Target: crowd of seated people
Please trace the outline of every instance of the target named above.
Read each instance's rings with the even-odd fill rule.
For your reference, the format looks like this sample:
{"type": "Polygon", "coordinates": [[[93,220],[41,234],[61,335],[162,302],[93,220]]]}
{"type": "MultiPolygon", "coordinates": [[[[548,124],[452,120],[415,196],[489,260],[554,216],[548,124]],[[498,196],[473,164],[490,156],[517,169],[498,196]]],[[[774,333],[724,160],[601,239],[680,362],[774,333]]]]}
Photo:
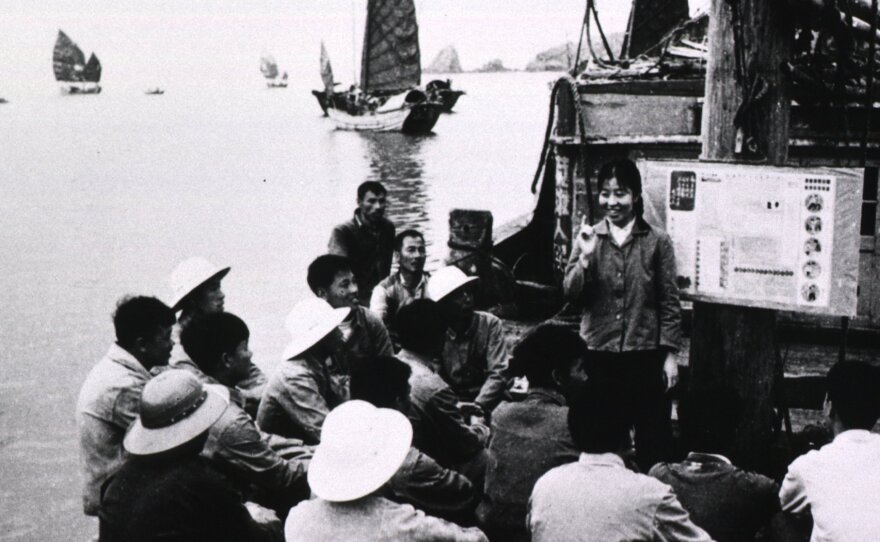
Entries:
{"type": "MultiPolygon", "coordinates": [[[[200,259],[187,260],[173,273],[171,305],[149,296],[123,297],[113,316],[116,339],[82,384],[77,410],[84,480],[83,503],[86,514],[98,517],[100,541],[266,540],[281,541],[366,540],[557,541],[704,540],[880,541],[880,436],[870,431],[880,416],[879,369],[862,362],[840,362],[829,370],[824,411],[833,437],[830,443],[793,461],[783,479],[777,480],[737,467],[733,450],[743,405],[735,391],[723,385],[686,390],[676,411],[685,457],[674,457],[660,436],[639,438],[646,406],[625,393],[633,384],[619,379],[637,369],[655,375],[649,391],[655,408],[666,409],[656,394],[678,374],[666,366],[671,344],[646,356],[596,354],[588,321],[579,333],[560,323],[540,323],[517,340],[510,357],[500,319],[473,308],[475,280],[452,266],[424,274],[421,264],[409,267],[371,296],[359,291],[357,275],[380,266],[338,253],[362,237],[376,249],[384,224],[381,213],[363,220],[384,188],[373,184],[360,192],[352,228],[366,230],[336,238],[337,253],[316,257],[305,274],[313,295],[294,306],[284,323],[290,339],[268,379],[252,360],[249,325],[226,310],[220,282],[230,271],[200,259]],[[363,300],[382,297],[382,315],[374,314],[363,300]],[[528,382],[526,394],[511,393],[514,377],[528,382]],[[632,363],[619,374],[610,363],[632,363]],[[653,448],[640,456],[640,441],[653,448]],[[393,343],[385,323],[394,327],[393,343]]],[[[583,254],[620,248],[613,235],[633,234],[608,230],[583,247],[574,261],[579,288],[587,288],[592,261],[583,254]]],[[[393,246],[398,253],[412,246],[416,264],[425,257],[421,235],[411,230],[393,246]]],[[[620,245],[637,242],[664,243],[643,230],[638,241],[625,237],[620,245]]]]}

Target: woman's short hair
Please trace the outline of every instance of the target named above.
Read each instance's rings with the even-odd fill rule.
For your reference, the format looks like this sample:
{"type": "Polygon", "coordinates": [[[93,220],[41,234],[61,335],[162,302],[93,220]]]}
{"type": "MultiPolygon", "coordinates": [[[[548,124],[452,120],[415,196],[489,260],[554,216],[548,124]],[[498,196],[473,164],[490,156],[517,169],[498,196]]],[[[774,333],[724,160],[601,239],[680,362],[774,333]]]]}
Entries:
{"type": "Polygon", "coordinates": [[[617,181],[618,185],[631,191],[635,202],[634,209],[636,216],[641,217],[644,211],[644,207],[642,195],[642,182],[641,175],[638,168],[634,162],[627,158],[619,158],[605,163],[600,168],[597,177],[597,189],[601,192],[605,183],[614,177],[617,181]]]}
{"type": "Polygon", "coordinates": [[[586,344],[578,334],[570,329],[558,324],[547,323],[539,326],[524,336],[514,348],[512,357],[509,363],[509,371],[515,376],[525,376],[529,381],[530,385],[542,385],[551,382],[553,370],[567,371],[572,363],[582,358],[586,353],[586,344]]]}

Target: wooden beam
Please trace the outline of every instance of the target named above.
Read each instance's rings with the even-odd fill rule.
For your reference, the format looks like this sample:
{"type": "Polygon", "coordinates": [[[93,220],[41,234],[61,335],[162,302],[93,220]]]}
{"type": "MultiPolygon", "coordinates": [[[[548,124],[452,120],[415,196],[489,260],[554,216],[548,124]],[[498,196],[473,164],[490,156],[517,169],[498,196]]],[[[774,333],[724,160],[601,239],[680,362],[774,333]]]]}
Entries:
{"type": "MultiPolygon", "coordinates": [[[[754,73],[770,85],[766,98],[756,104],[754,139],[769,164],[784,164],[787,158],[790,99],[779,66],[788,55],[791,32],[780,9],[783,3],[763,0],[713,0],[710,17],[709,44],[703,124],[703,152],[700,159],[734,161],[740,158],[735,154],[737,135],[734,118],[743,97],[743,90],[737,80],[736,46],[741,47],[743,67],[752,63],[754,73]],[[735,24],[740,30],[738,44],[734,40],[735,24]],[[732,10],[731,4],[736,5],[737,13],[732,10]]],[[[774,401],[781,374],[777,366],[775,320],[775,311],[696,302],[694,308],[690,360],[692,378],[691,387],[723,382],[734,387],[743,398],[744,414],[734,452],[737,461],[745,467],[768,471],[774,424],[774,401]]]]}

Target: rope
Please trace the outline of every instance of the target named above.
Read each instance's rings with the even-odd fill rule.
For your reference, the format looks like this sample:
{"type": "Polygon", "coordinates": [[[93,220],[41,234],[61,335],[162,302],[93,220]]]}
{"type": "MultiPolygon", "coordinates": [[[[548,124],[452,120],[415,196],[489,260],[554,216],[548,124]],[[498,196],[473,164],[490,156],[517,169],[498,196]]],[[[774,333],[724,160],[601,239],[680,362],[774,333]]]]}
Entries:
{"type": "Polygon", "coordinates": [[[575,61],[571,69],[571,75],[575,76],[580,62],[580,54],[581,52],[584,34],[584,27],[588,26],[589,8],[589,4],[585,11],[584,18],[581,26],[579,30],[579,35],[578,44],[576,52],[575,61]]]}
{"type": "MultiPolygon", "coordinates": [[[[585,136],[586,130],[576,81],[569,75],[564,75],[557,80],[551,93],[550,107],[544,141],[537,169],[534,176],[531,188],[533,194],[537,193],[537,186],[543,172],[550,143],[550,138],[554,125],[556,96],[562,86],[567,86],[574,106],[577,123],[577,128],[581,136],[580,153],[581,162],[586,168],[587,160],[587,142],[585,136]]],[[[584,171],[585,182],[587,194],[588,220],[592,222],[594,214],[592,187],[586,171],[584,171]]]]}

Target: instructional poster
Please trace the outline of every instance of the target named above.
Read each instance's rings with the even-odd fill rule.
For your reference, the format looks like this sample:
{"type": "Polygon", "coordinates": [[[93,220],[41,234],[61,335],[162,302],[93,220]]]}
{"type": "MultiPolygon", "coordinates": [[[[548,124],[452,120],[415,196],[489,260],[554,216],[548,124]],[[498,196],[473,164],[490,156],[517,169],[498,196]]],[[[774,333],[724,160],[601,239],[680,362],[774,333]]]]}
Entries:
{"type": "Polygon", "coordinates": [[[856,311],[856,293],[858,273],[858,229],[862,182],[861,171],[823,168],[804,169],[689,162],[646,162],[641,165],[647,172],[646,194],[656,215],[663,220],[675,247],[678,285],[687,298],[724,303],[836,315],[854,315],[856,311]],[[662,213],[658,213],[658,195],[662,188],[662,213]]]}

